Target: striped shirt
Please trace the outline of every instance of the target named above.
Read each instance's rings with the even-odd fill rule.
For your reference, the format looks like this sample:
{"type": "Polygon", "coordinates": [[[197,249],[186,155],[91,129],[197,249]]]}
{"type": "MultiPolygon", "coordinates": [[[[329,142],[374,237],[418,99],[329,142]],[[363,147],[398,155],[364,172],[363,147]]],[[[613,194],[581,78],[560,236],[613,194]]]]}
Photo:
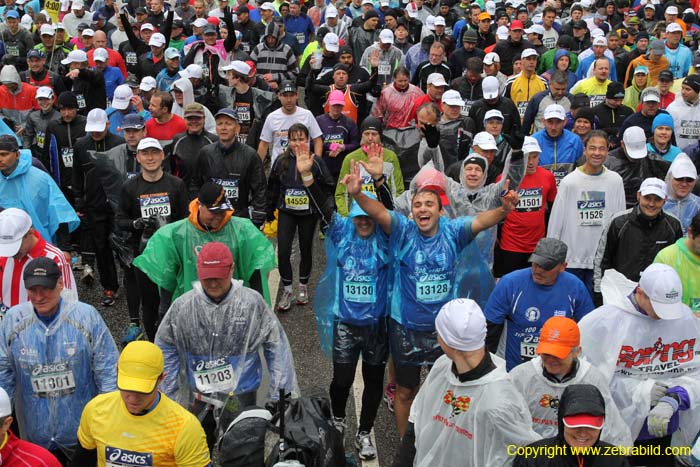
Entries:
{"type": "Polygon", "coordinates": [[[40,257],[47,257],[55,261],[61,270],[64,288],[72,292],[77,300],[77,287],[70,263],[65,256],[63,251],[57,247],[45,241],[36,229],[34,233],[38,241],[28,254],[18,260],[12,257],[0,257],[0,276],[2,280],[2,287],[0,291],[0,308],[3,308],[2,313],[11,307],[28,301],[27,292],[24,286],[23,273],[26,266],[31,260],[40,257]]]}

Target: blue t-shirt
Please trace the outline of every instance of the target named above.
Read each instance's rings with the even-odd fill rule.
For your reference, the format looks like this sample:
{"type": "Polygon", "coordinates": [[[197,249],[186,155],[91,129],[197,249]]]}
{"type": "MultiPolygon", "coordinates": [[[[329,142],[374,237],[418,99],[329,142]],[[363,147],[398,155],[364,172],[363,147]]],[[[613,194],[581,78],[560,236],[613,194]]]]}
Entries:
{"type": "Polygon", "coordinates": [[[506,320],[506,343],[505,352],[506,366],[508,371],[514,367],[537,356],[536,349],[541,328],[547,319],[553,316],[561,316],[571,318],[578,321],[594,308],[591,298],[584,284],[573,274],[566,272],[559,274],[555,283],[550,286],[544,286],[533,283],[531,267],[512,272],[502,277],[488,300],[484,313],[487,321],[496,324],[502,324],[506,320]]]}
{"type": "Polygon", "coordinates": [[[336,246],[336,263],[337,267],[336,288],[339,297],[337,314],[339,321],[359,326],[375,324],[386,315],[388,291],[390,258],[389,253],[389,238],[377,225],[374,234],[367,238],[362,238],[357,234],[352,220],[335,214],[328,233],[329,240],[336,246]]]}
{"type": "Polygon", "coordinates": [[[443,217],[439,221],[438,233],[431,237],[424,236],[413,221],[400,214],[390,212],[392,218],[390,235],[392,255],[396,263],[394,269],[394,293],[392,294],[391,317],[409,329],[432,332],[435,328],[434,321],[441,307],[455,297],[456,288],[454,283],[456,274],[455,267],[459,254],[473,239],[471,225],[474,217],[462,217],[448,220],[443,217]]]}

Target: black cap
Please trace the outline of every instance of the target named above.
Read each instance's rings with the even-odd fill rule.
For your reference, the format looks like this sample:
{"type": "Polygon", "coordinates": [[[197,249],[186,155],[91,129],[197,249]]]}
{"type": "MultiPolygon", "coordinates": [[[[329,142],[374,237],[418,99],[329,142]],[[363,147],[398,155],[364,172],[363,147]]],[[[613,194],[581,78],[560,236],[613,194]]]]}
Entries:
{"type": "Polygon", "coordinates": [[[672,73],[668,70],[664,70],[660,72],[658,77],[658,81],[663,81],[672,82],[674,81],[674,77],[672,73]]]}
{"type": "Polygon", "coordinates": [[[642,39],[645,39],[649,40],[649,34],[646,32],[642,31],[637,34],[635,38],[635,42],[637,42],[642,39]]]}
{"type": "Polygon", "coordinates": [[[6,134],[4,135],[0,135],[0,150],[2,151],[17,152],[19,149],[19,145],[15,135],[6,134]]]}
{"type": "Polygon", "coordinates": [[[587,95],[582,93],[577,93],[579,94],[574,95],[573,99],[571,103],[571,109],[575,109],[583,107],[590,107],[590,99],[587,95]]]}
{"type": "Polygon", "coordinates": [[[694,75],[689,75],[683,80],[682,84],[688,86],[693,89],[696,93],[700,93],[700,75],[696,74],[692,74],[694,75]]]}
{"type": "Polygon", "coordinates": [[[347,45],[343,45],[345,46],[340,47],[339,51],[337,55],[339,56],[341,55],[345,55],[349,54],[349,55],[353,56],[353,52],[351,47],[347,45]]]}
{"type": "Polygon", "coordinates": [[[127,129],[143,129],[145,126],[145,121],[142,115],[134,113],[125,116],[120,126],[122,130],[127,129]]]}
{"type": "Polygon", "coordinates": [[[590,122],[592,127],[594,127],[595,123],[595,115],[593,109],[589,107],[582,107],[584,108],[580,108],[576,114],[575,119],[583,118],[589,121],[590,122]]]}
{"type": "Polygon", "coordinates": [[[621,82],[613,81],[608,84],[606,95],[606,98],[613,99],[623,99],[625,95],[625,91],[624,87],[621,82]]]}
{"type": "Polygon", "coordinates": [[[32,260],[26,265],[23,273],[23,277],[25,289],[29,289],[35,286],[42,286],[51,289],[55,288],[58,280],[61,276],[61,272],[57,264],[50,258],[43,256],[32,260]]]}
{"type": "Polygon", "coordinates": [[[247,6],[248,5],[240,5],[236,10],[236,14],[239,15],[246,13],[249,14],[250,12],[250,11],[247,6]]]}
{"type": "Polygon", "coordinates": [[[560,35],[557,41],[557,46],[561,48],[564,48],[569,50],[574,47],[572,46],[574,45],[572,36],[566,35],[560,35]]]}
{"type": "Polygon", "coordinates": [[[38,58],[42,59],[46,57],[45,56],[42,51],[36,49],[32,49],[27,53],[26,57],[27,59],[32,58],[38,58]]]}
{"type": "Polygon", "coordinates": [[[202,33],[203,35],[210,34],[216,34],[217,32],[216,28],[215,26],[211,24],[206,24],[208,25],[204,26],[202,33]]]}
{"type": "Polygon", "coordinates": [[[523,12],[528,12],[527,7],[524,5],[522,5],[518,7],[517,10],[518,13],[523,12]]]}
{"type": "Polygon", "coordinates": [[[476,43],[478,38],[477,35],[476,31],[472,29],[466,30],[463,36],[463,42],[474,43],[476,43]]]}
{"type": "Polygon", "coordinates": [[[383,131],[383,126],[380,120],[372,116],[367,116],[363,121],[361,127],[361,133],[368,130],[372,130],[377,131],[381,135],[383,131]]]}
{"type": "Polygon", "coordinates": [[[579,20],[577,21],[573,21],[572,24],[572,28],[581,29],[587,29],[587,23],[583,20],[579,20]]]}
{"type": "Polygon", "coordinates": [[[486,170],[487,160],[483,156],[476,154],[471,155],[467,156],[463,163],[463,167],[469,164],[475,164],[479,166],[484,173],[486,170]]]}
{"type": "Polygon", "coordinates": [[[133,88],[137,88],[140,86],[140,82],[137,77],[133,74],[130,73],[127,78],[126,82],[125,82],[129,87],[133,88]]]}
{"type": "Polygon", "coordinates": [[[174,21],[173,19],[172,26],[174,28],[184,28],[184,24],[182,20],[180,19],[175,19],[174,21]]]}
{"type": "Polygon", "coordinates": [[[342,63],[336,63],[338,64],[334,65],[333,70],[334,72],[338,70],[341,70],[347,72],[345,73],[349,73],[349,69],[348,69],[347,65],[346,65],[342,63]]]}
{"type": "Polygon", "coordinates": [[[278,94],[289,93],[295,93],[297,92],[297,88],[294,82],[290,81],[286,80],[288,81],[282,81],[279,86],[278,90],[278,94]]]}
{"type": "Polygon", "coordinates": [[[554,238],[541,238],[537,244],[535,250],[528,260],[547,270],[551,270],[556,266],[564,262],[566,259],[568,249],[566,243],[554,238]]]}
{"type": "Polygon", "coordinates": [[[148,14],[146,8],[144,7],[137,7],[135,10],[135,14],[143,14],[147,15],[148,14]]]}
{"type": "Polygon", "coordinates": [[[233,209],[228,200],[225,193],[224,187],[213,182],[205,182],[200,188],[198,195],[198,199],[199,203],[211,211],[231,211],[233,209]]]}
{"type": "Polygon", "coordinates": [[[372,18],[377,18],[379,17],[377,12],[374,9],[366,11],[363,16],[363,21],[366,21],[372,18]]]}
{"type": "Polygon", "coordinates": [[[222,108],[215,114],[215,118],[217,118],[221,116],[224,116],[234,120],[238,123],[239,119],[238,114],[236,110],[232,108],[222,108]]]}
{"type": "Polygon", "coordinates": [[[64,91],[59,95],[58,100],[58,105],[59,109],[62,108],[75,108],[75,109],[79,108],[77,98],[75,95],[68,91],[64,91]]]}

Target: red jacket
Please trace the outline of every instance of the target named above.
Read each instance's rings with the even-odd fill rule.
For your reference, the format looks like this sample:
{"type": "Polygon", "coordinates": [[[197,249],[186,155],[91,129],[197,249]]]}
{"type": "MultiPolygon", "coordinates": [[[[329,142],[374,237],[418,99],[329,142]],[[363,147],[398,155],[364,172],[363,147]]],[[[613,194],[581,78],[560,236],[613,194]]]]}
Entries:
{"type": "Polygon", "coordinates": [[[0,460],[2,467],[61,467],[59,461],[47,450],[39,446],[17,438],[12,432],[8,430],[6,440],[0,449],[0,460]]]}

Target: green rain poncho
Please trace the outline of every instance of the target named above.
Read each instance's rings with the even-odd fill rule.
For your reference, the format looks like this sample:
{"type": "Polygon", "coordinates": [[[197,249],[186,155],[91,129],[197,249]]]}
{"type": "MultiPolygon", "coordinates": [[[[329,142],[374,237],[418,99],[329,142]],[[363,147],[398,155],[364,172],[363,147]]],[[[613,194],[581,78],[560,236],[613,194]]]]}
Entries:
{"type": "Polygon", "coordinates": [[[193,283],[197,281],[197,254],[207,242],[220,242],[230,246],[234,262],[234,279],[243,280],[246,286],[250,286],[249,281],[255,270],[260,270],[264,297],[267,303],[271,304],[267,282],[267,273],[276,267],[274,247],[265,237],[249,220],[228,215],[224,220],[224,225],[217,231],[202,230],[197,221],[198,200],[194,200],[190,205],[190,217],[161,227],[149,240],[144,252],[134,260],[133,264],[145,273],[157,286],[172,292],[173,300],[193,288],[193,283]]]}

